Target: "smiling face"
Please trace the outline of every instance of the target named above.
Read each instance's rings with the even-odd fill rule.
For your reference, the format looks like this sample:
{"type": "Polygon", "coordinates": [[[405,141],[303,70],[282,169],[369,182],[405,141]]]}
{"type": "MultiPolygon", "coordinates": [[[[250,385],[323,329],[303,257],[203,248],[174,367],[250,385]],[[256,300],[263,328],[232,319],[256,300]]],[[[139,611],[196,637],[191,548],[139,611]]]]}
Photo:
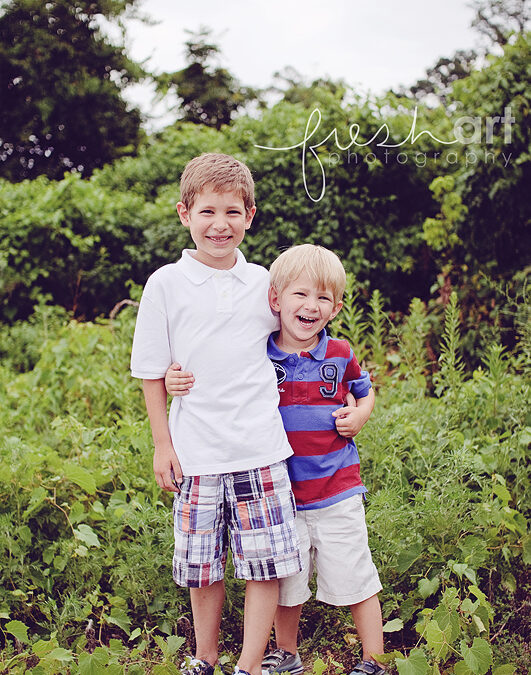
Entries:
{"type": "Polygon", "coordinates": [[[319,340],[318,335],[328,322],[334,318],[342,307],[342,302],[335,303],[332,290],[320,288],[318,283],[309,276],[307,272],[302,272],[295,281],[290,282],[279,294],[272,286],[269,292],[269,298],[272,309],[280,313],[281,329],[276,341],[279,348],[288,353],[307,351],[316,346],[319,340]]]}
{"type": "Polygon", "coordinates": [[[177,209],[182,224],[190,229],[191,236],[196,246],[195,259],[204,264],[217,269],[230,269],[236,262],[235,250],[244,238],[245,231],[250,227],[256,208],[246,211],[243,200],[238,192],[216,192],[207,186],[204,190],[196,195],[193,205],[188,210],[182,201],[177,204],[177,209]]]}

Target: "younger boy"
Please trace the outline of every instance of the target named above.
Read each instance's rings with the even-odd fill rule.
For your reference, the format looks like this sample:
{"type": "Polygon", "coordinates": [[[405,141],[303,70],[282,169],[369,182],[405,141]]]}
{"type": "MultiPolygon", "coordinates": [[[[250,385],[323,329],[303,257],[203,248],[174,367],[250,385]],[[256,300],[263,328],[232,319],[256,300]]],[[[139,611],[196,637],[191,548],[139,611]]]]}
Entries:
{"type": "Polygon", "coordinates": [[[183,251],[181,259],[156,271],[147,281],[139,308],[131,361],[132,375],[143,379],[144,394],[155,447],[153,463],[157,483],[163,489],[174,492],[174,535],[173,580],[190,589],[197,652],[181,672],[197,675],[212,675],[218,656],[218,640],[224,594],[223,580],[229,536],[236,577],[246,579],[243,648],[235,671],[259,675],[278,600],[278,578],[299,572],[301,566],[294,521],[294,503],[284,459],[292,454],[278,410],[278,397],[274,370],[265,350],[269,333],[279,325],[268,304],[269,279],[266,269],[247,263],[238,248],[255,215],[254,183],[247,167],[228,155],[204,154],[188,163],[181,178],[181,201],[176,205],[182,224],[189,229],[197,249],[183,251]],[[172,401],[168,422],[164,375],[174,359],[196,372],[199,381],[192,398],[172,401]]]}
{"type": "MultiPolygon", "coordinates": [[[[369,550],[364,516],[363,495],[366,490],[360,478],[358,453],[352,437],[358,433],[371,414],[374,404],[374,395],[368,374],[362,372],[348,342],[327,337],[324,327],[341,310],[346,278],[342,264],[336,255],[321,247],[307,244],[293,247],[281,254],[271,267],[269,296],[271,307],[280,314],[281,328],[269,338],[268,353],[275,366],[280,397],[280,411],[294,455],[287,460],[297,507],[297,525],[303,558],[303,570],[297,575],[281,580],[279,604],[275,619],[277,649],[264,659],[262,666],[265,673],[288,672],[297,675],[304,669],[297,651],[298,628],[302,605],[311,596],[308,584],[315,568],[317,575],[317,599],[336,606],[348,605],[362,642],[363,658],[351,675],[380,675],[385,671],[372,656],[383,652],[382,618],[377,594],[382,588],[369,550]],[[356,406],[341,407],[349,390],[355,396],[356,406]]],[[[183,393],[175,370],[169,370],[166,380],[169,393],[183,393]]],[[[189,373],[183,373],[180,380],[189,387],[194,382],[189,373]]]]}

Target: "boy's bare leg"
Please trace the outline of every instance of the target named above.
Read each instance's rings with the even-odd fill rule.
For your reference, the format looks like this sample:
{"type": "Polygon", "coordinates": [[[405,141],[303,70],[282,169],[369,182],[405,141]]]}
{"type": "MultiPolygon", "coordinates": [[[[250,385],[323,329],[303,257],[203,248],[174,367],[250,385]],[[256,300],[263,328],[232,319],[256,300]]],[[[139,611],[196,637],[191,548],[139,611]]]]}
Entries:
{"type": "Polygon", "coordinates": [[[378,595],[374,595],[369,598],[359,603],[350,606],[351,613],[359,636],[362,642],[363,654],[363,660],[377,660],[370,654],[382,654],[384,651],[381,610],[378,595]]]}
{"type": "Polygon", "coordinates": [[[248,672],[252,675],[261,675],[261,664],[270,634],[278,601],[278,579],[266,581],[247,581],[246,584],[243,645],[241,654],[237,664],[239,668],[248,672]]]}
{"type": "Polygon", "coordinates": [[[222,580],[202,588],[190,588],[190,594],[196,643],[195,657],[205,661],[212,665],[217,664],[220,623],[225,594],[224,580],[222,580]]]}
{"type": "Polygon", "coordinates": [[[279,605],[276,612],[274,621],[275,629],[275,636],[276,646],[296,655],[298,647],[297,643],[299,623],[302,609],[302,604],[290,607],[279,605]]]}

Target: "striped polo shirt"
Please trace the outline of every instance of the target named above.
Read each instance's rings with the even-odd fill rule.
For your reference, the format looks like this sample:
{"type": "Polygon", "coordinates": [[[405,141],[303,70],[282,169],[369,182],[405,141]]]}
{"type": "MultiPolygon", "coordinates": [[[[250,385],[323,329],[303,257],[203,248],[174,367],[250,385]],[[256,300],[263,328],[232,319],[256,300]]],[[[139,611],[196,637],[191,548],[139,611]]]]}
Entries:
{"type": "Polygon", "coordinates": [[[332,412],[343,406],[347,392],[351,391],[356,399],[366,397],[371,387],[369,374],[361,369],[348,341],[330,338],[324,329],[319,333],[319,342],[316,347],[308,352],[302,351],[300,355],[284,353],[275,343],[276,332],[271,335],[268,342],[268,355],[275,367],[280,398],[279,408],[287,435],[294,454],[286,460],[298,510],[323,508],[345,499],[354,494],[367,492],[360,478],[359,456],[354,440],[343,437],[337,432],[332,412]]]}

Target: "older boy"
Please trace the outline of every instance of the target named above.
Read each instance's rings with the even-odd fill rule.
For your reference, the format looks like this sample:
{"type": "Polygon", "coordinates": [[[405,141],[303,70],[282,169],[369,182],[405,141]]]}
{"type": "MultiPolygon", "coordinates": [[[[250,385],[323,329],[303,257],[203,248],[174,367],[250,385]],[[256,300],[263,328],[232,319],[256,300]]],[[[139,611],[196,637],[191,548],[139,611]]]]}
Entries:
{"type": "Polygon", "coordinates": [[[157,483],[163,489],[174,492],[174,543],[173,574],[176,584],[190,588],[197,652],[182,672],[211,675],[218,658],[218,640],[224,594],[223,579],[229,535],[236,577],[246,579],[243,648],[235,671],[260,675],[261,662],[277,606],[278,578],[299,572],[300,560],[294,522],[294,504],[284,459],[292,454],[279,413],[274,369],[266,354],[267,337],[278,324],[268,304],[268,275],[266,269],[247,263],[238,248],[255,215],[254,183],[247,167],[230,156],[208,153],[188,163],[181,178],[181,201],[176,205],[182,224],[189,229],[197,249],[183,251],[180,261],[160,268],[148,279],[139,309],[131,360],[132,375],[143,379],[144,394],[155,447],[153,463],[157,483]],[[193,397],[173,400],[167,421],[164,375],[174,359],[193,370],[200,378],[193,397]]]}
{"type": "MultiPolygon", "coordinates": [[[[297,675],[304,669],[297,651],[297,636],[302,605],[310,596],[309,581],[315,568],[317,575],[317,599],[336,606],[348,605],[362,642],[363,658],[351,675],[380,675],[385,671],[372,656],[383,652],[382,618],[377,594],[382,588],[369,551],[362,498],[366,490],[360,478],[358,453],[353,438],[368,420],[374,405],[374,395],[368,374],[362,372],[348,342],[327,337],[324,327],[341,310],[346,274],[338,257],[322,247],[307,244],[293,247],[281,254],[271,267],[269,296],[271,307],[280,314],[281,328],[269,338],[268,353],[275,366],[280,397],[280,410],[294,455],[288,459],[288,466],[297,505],[297,528],[301,542],[304,567],[300,574],[280,581],[279,606],[275,617],[276,649],[263,660],[264,673],[287,672],[297,675]],[[341,407],[348,392],[353,392],[357,406],[341,407]]],[[[169,370],[166,381],[170,393],[182,393],[182,381],[189,388],[193,382],[169,370]]]]}

